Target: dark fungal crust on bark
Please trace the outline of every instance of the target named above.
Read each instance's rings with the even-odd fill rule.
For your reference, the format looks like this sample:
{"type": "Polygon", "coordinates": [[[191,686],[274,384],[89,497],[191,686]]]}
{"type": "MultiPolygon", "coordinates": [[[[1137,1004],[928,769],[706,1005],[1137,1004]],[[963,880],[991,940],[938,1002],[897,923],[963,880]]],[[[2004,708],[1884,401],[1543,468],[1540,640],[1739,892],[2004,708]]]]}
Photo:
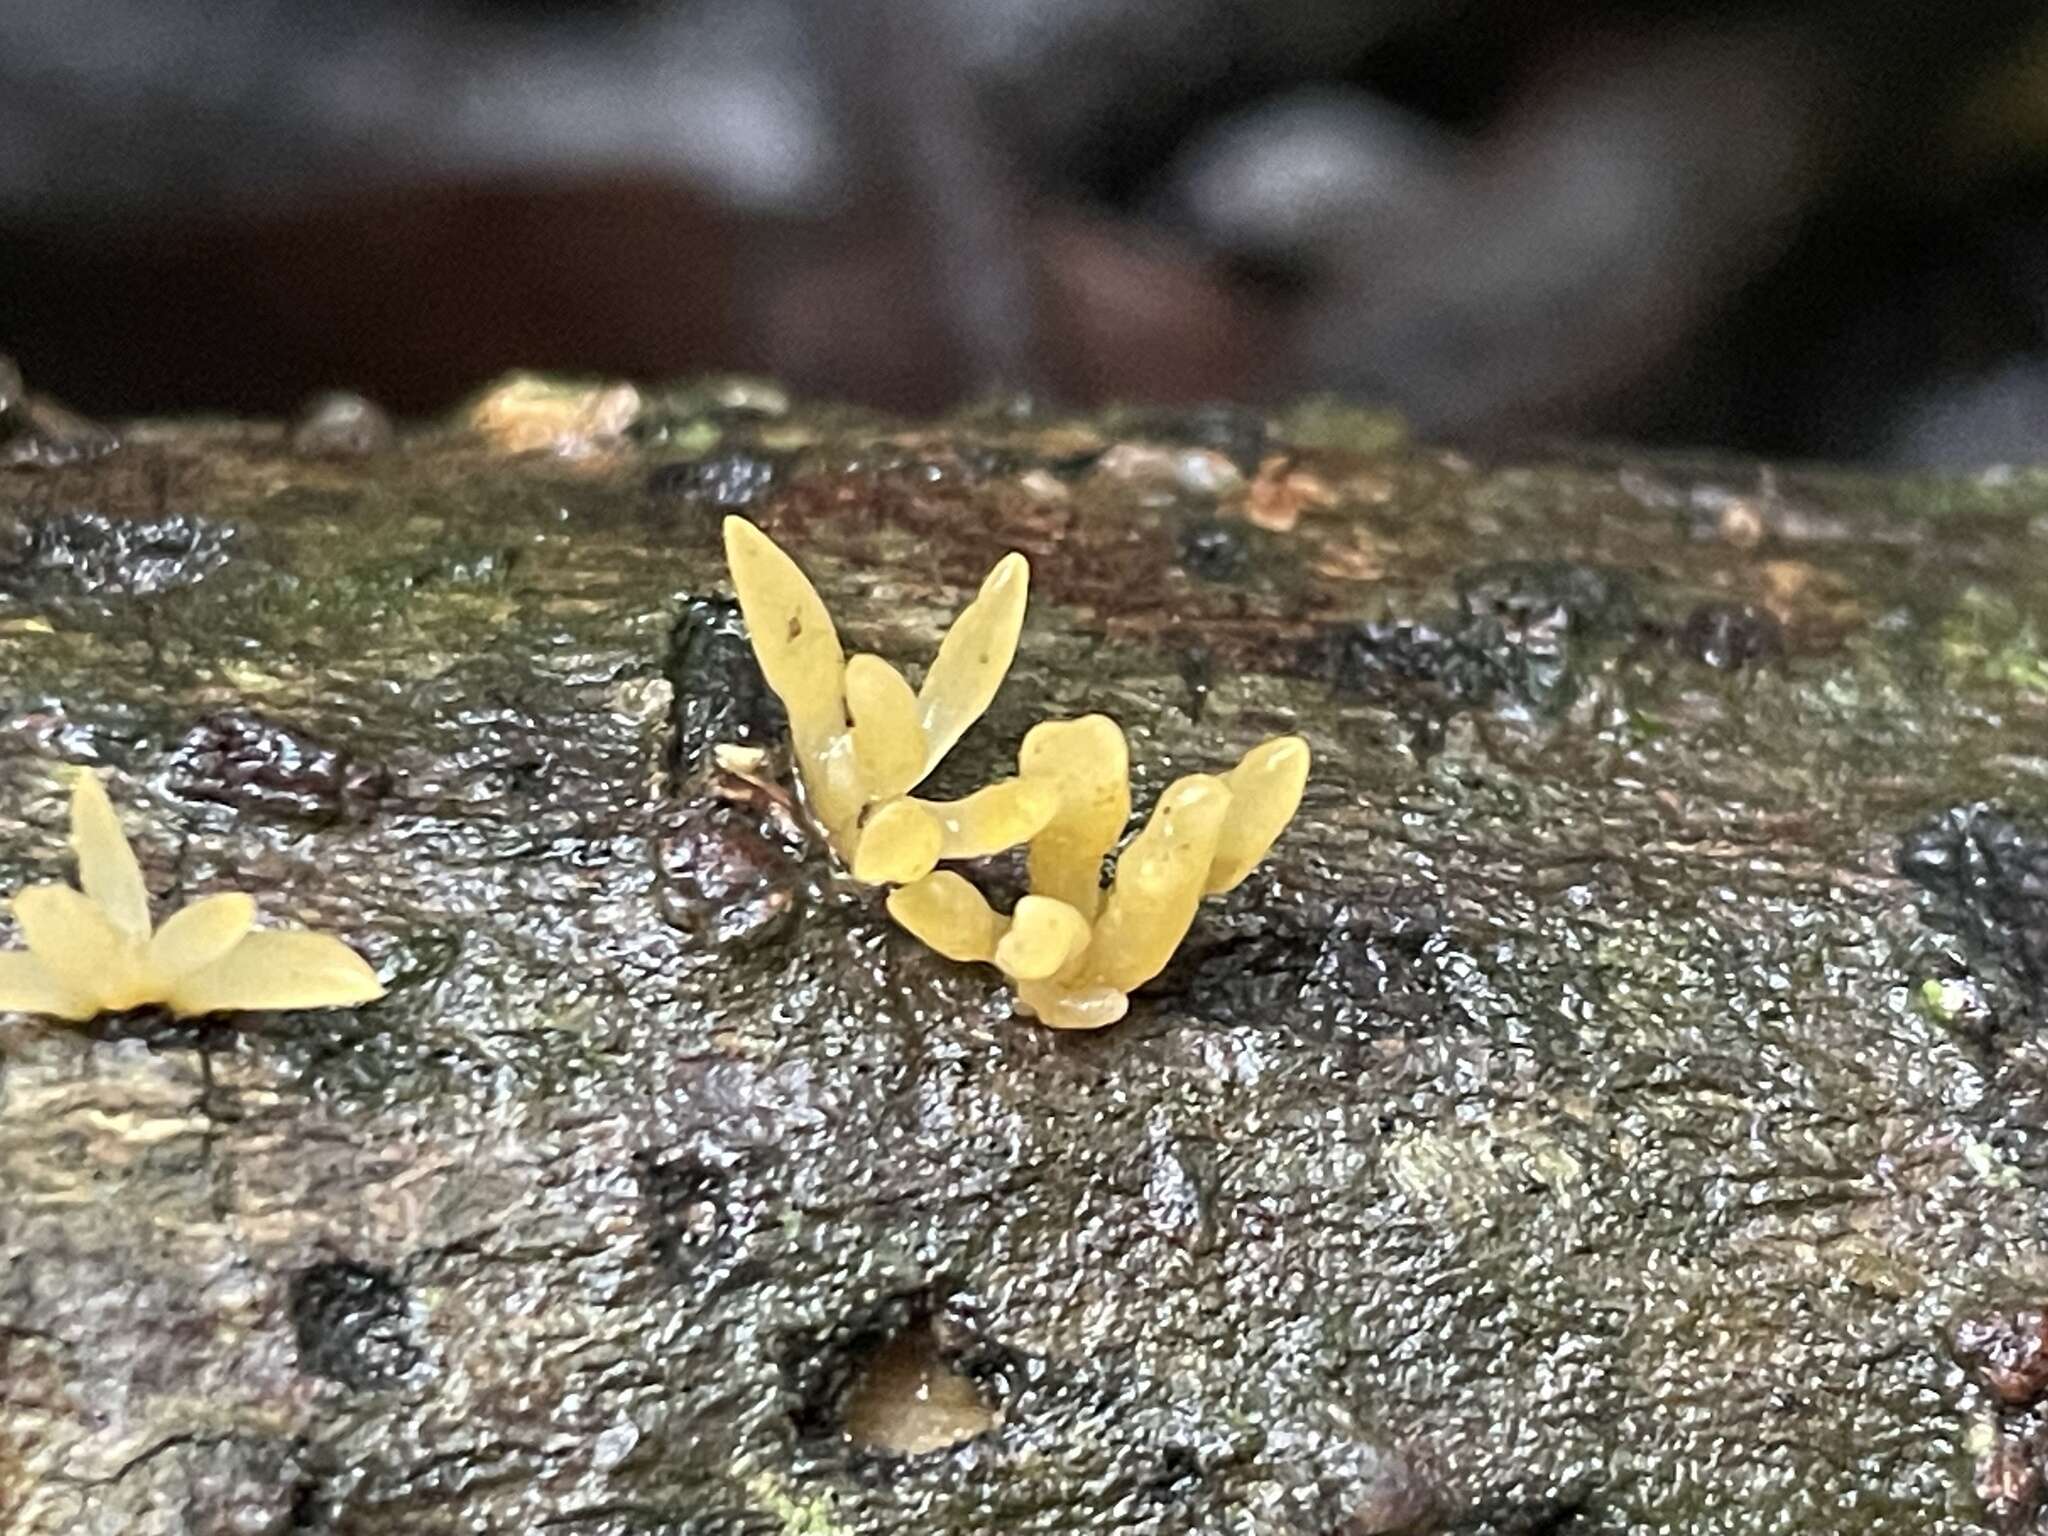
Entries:
{"type": "Polygon", "coordinates": [[[1121,424],[970,418],[914,428],[803,406],[769,420],[710,420],[724,463],[649,492],[692,424],[579,460],[499,457],[457,432],[423,432],[364,460],[303,460],[276,427],[138,428],[97,461],[0,473],[0,885],[62,871],[60,766],[90,762],[113,777],[157,895],[258,888],[267,914],[359,940],[392,993],[375,1008],[204,1034],[0,1025],[0,1512],[29,1536],[116,1528],[667,1532],[1592,1532],[1773,1536],[1982,1530],[2039,1492],[2037,1437],[1971,1321],[2037,1315],[2043,1112],[2034,865],[2048,815],[2037,614],[2048,613],[2047,489],[1593,460],[1474,464],[1366,435],[1308,446],[1224,412],[1230,454],[1279,454],[1329,488],[1286,533],[1252,523],[1241,496],[1122,481],[1100,468],[1121,424]],[[1300,818],[1260,874],[1205,913],[1179,959],[1114,1031],[1060,1039],[1008,1017],[994,978],[926,954],[827,868],[782,807],[706,762],[709,745],[773,726],[717,620],[726,590],[711,502],[731,489],[810,572],[854,646],[915,658],[1005,549],[1033,555],[1033,611],[1006,691],[946,767],[971,786],[1004,772],[1033,720],[1101,708],[1133,732],[1140,794],[1277,730],[1305,730],[1319,762],[1300,818]],[[968,1320],[943,1346],[1000,1407],[1001,1425],[945,1452],[865,1459],[832,1439],[845,1370],[878,1335],[939,1313],[968,1320]],[[1329,637],[1408,636],[1399,665],[1338,669],[1329,637]],[[202,757],[236,795],[189,796],[202,757]]]}

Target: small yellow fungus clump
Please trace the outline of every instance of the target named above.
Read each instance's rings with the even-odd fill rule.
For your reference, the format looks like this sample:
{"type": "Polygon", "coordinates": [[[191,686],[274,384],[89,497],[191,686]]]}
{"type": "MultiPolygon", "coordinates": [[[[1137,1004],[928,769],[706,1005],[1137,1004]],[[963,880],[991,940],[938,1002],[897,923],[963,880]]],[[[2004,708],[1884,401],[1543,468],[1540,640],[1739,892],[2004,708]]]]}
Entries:
{"type": "Polygon", "coordinates": [[[795,760],[810,810],[855,878],[868,883],[908,883],[924,877],[941,861],[981,857],[1024,843],[1053,820],[1059,799],[1053,787],[1026,777],[1002,781],[957,801],[937,802],[910,796],[990,704],[1014,657],[1028,597],[1029,567],[1023,555],[1012,553],[996,564],[974,600],[956,617],[919,689],[882,658],[864,653],[846,658],[830,616],[811,582],[770,538],[744,519],[729,516],[724,523],[725,550],[749,636],[767,682],[788,712],[795,760]]]}
{"type": "Polygon", "coordinates": [[[380,998],[384,989],[365,961],[337,939],[306,931],[254,931],[255,903],[245,894],[208,896],[182,909],[153,931],[141,870],[102,786],[91,773],[78,774],[72,795],[72,839],[82,890],[59,884],[33,885],[14,897],[12,907],[28,945],[27,952],[0,953],[0,1008],[77,1021],[150,1004],[163,1004],[180,1018],[216,1012],[353,1006],[380,998]]]}
{"type": "Polygon", "coordinates": [[[878,656],[846,657],[823,601],[792,560],[760,530],[734,516],[724,524],[725,547],[747,630],[764,675],[789,714],[794,755],[810,809],[857,880],[898,886],[886,903],[897,923],[950,959],[994,964],[1011,980],[1021,1010],[1058,1029],[1095,1029],[1123,1018],[1131,992],[1161,972],[1187,933],[1203,896],[1231,890],[1259,863],[1299,808],[1311,759],[1299,736],[1276,737],[1251,750],[1228,774],[1186,776],[1166,788],[1143,830],[1124,848],[1108,889],[1101,885],[1102,864],[1123,834],[1131,809],[1128,747],[1120,727],[1103,715],[1042,723],[1025,735],[1016,776],[953,802],[922,801],[909,794],[989,706],[1014,657],[1027,599],[1029,566],[1018,553],[1004,557],[950,628],[920,690],[878,656]],[[1028,844],[1029,893],[1004,917],[964,877],[935,869],[940,861],[988,856],[1019,844],[1028,844]]]}
{"type": "Polygon", "coordinates": [[[1165,789],[1144,828],[1119,855],[1110,887],[1100,887],[1101,863],[1123,831],[1130,808],[1128,750],[1120,727],[1103,715],[1042,723],[1027,734],[1019,759],[1025,782],[1048,785],[1056,792],[1057,810],[1028,844],[1029,892],[1006,919],[968,881],[951,872],[932,873],[891,893],[887,906],[897,922],[948,959],[993,963],[1011,979],[1021,1010],[1058,1029],[1095,1029],[1124,1016],[1130,992],[1160,973],[1186,934],[1202,897],[1235,888],[1262,859],[1298,809],[1310,765],[1309,748],[1299,736],[1274,738],[1253,749],[1228,774],[1184,776],[1165,789]]]}

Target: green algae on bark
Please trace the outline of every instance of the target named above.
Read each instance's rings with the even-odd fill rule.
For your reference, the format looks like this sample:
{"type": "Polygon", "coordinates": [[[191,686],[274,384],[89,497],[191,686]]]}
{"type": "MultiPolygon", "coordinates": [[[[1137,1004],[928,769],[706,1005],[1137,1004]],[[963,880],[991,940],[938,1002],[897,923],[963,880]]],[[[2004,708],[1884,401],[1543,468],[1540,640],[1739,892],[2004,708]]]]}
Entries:
{"type": "Polygon", "coordinates": [[[2048,1185],[2048,716],[2027,616],[2048,613],[2048,484],[1900,480],[1596,456],[1480,464],[1320,421],[1309,443],[1252,416],[910,424],[678,390],[653,429],[569,461],[431,431],[364,459],[299,459],[269,426],[135,427],[102,459],[0,473],[0,888],[63,876],[62,773],[91,764],[139,811],[143,869],[157,901],[259,889],[268,913],[357,938],[391,988],[371,1009],[190,1027],[142,1014],[77,1031],[0,1021],[0,1512],[30,1534],[209,1531],[715,1533],[1223,1532],[1956,1533],[2025,1525],[2039,1472],[2025,1314],[2048,1301],[2037,1214],[2048,1185]],[[1301,730],[1320,763],[1293,833],[1104,1035],[1054,1038],[1012,1017],[998,978],[930,955],[832,869],[790,804],[775,715],[730,628],[717,522],[736,505],[800,557],[858,647],[920,655],[1001,552],[1028,553],[1038,600],[1008,688],[933,782],[951,795],[1001,772],[1032,721],[1102,709],[1133,734],[1139,809],[1216,742],[1301,730]],[[848,1439],[848,1405],[877,1346],[919,1326],[989,1409],[987,1431],[916,1455],[848,1439]],[[1240,473],[1159,477],[1121,435],[1222,458],[1240,473]],[[1251,507],[1252,485],[1278,459],[1289,501],[1251,507]]]}

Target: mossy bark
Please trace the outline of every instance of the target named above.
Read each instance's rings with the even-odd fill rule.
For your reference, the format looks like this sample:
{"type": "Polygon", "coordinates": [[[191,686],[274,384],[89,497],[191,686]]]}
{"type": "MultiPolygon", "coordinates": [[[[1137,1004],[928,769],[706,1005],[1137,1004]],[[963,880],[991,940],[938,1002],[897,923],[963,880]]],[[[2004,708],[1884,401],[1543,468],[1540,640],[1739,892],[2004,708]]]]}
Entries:
{"type": "Polygon", "coordinates": [[[452,429],[347,463],[291,457],[281,429],[138,429],[105,458],[0,475],[0,886],[64,876],[63,765],[104,771],[161,902],[248,888],[269,920],[340,933],[375,960],[391,996],[365,1010],[178,1024],[146,1013],[80,1028],[0,1021],[0,1523],[27,1536],[278,1532],[883,1533],[1942,1532],[2032,1528],[2048,1368],[2031,1311],[2048,1298],[2048,481],[1900,481],[1588,456],[1472,464],[1332,410],[1047,423],[989,416],[910,429],[831,412],[721,411],[704,396],[648,416],[644,437],[579,458],[502,455],[452,429]],[[1141,808],[1172,774],[1219,767],[1276,730],[1303,730],[1318,759],[1302,815],[1260,875],[1206,910],[1179,959],[1107,1033],[1057,1036],[1011,1016],[999,977],[925,953],[829,865],[774,795],[712,770],[712,743],[777,741],[776,713],[733,626],[716,525],[740,505],[799,557],[854,646],[915,660],[1003,549],[1032,556],[1035,598],[1010,684],[945,769],[940,793],[1000,776],[1035,719],[1104,709],[1130,731],[1141,808]],[[975,1383],[996,1427],[953,1448],[902,1456],[844,1434],[863,1353],[910,1332],[975,1383]]]}

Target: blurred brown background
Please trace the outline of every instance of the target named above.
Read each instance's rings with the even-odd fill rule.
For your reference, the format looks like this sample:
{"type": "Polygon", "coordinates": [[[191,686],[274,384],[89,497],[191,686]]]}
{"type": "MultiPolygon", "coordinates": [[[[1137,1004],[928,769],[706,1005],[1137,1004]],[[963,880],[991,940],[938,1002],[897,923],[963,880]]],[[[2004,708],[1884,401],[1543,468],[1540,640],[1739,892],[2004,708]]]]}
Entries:
{"type": "Polygon", "coordinates": [[[103,415],[215,408],[282,415],[313,389],[345,384],[406,413],[438,409],[509,365],[652,377],[715,369],[772,370],[802,389],[919,411],[998,387],[1056,401],[1246,399],[1332,388],[1402,407],[1426,434],[1479,441],[1568,433],[1907,464],[2048,458],[2048,13],[2037,3],[1602,4],[1573,0],[396,0],[317,8],[274,0],[0,0],[0,340],[37,386],[103,415]]]}

